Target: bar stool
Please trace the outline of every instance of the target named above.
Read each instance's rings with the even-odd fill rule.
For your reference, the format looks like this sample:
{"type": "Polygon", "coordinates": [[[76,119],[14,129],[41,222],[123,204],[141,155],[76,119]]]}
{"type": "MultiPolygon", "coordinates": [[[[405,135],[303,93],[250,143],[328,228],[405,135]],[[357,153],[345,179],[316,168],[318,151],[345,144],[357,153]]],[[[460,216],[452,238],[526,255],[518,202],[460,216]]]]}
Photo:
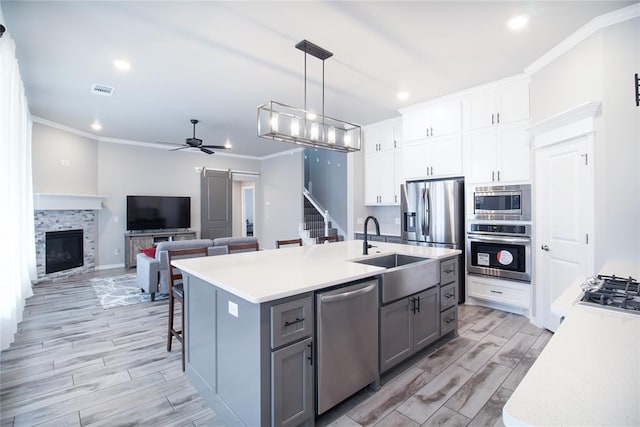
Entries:
{"type": "Polygon", "coordinates": [[[241,252],[258,251],[259,249],[259,244],[258,242],[254,242],[252,243],[231,244],[227,245],[229,255],[230,254],[236,252],[241,252]]]}
{"type": "Polygon", "coordinates": [[[288,245],[293,245],[295,244],[299,246],[303,246],[303,243],[301,238],[297,238],[299,239],[280,240],[276,240],[276,248],[280,248],[281,246],[288,245]]]}
{"type": "Polygon", "coordinates": [[[185,324],[184,289],[182,279],[182,274],[179,269],[171,265],[172,259],[176,259],[191,258],[201,256],[207,256],[208,252],[207,247],[195,249],[173,250],[167,251],[169,271],[168,279],[169,287],[169,313],[168,324],[167,351],[171,353],[172,347],[172,338],[175,337],[181,344],[182,371],[185,371],[185,343],[186,343],[184,331],[185,324]],[[174,328],[174,318],[175,300],[179,301],[181,305],[181,327],[179,331],[174,328]]]}
{"type": "Polygon", "coordinates": [[[316,239],[318,239],[318,243],[325,243],[338,242],[338,236],[336,235],[331,235],[329,236],[321,236],[316,239]]]}

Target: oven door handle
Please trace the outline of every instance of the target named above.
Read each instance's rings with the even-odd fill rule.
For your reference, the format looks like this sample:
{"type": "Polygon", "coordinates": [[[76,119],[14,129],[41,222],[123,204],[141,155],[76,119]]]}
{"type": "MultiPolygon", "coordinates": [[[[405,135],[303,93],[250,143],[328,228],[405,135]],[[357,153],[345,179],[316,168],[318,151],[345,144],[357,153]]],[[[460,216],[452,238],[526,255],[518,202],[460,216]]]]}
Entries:
{"type": "Polygon", "coordinates": [[[529,237],[521,237],[497,236],[467,232],[469,240],[472,240],[489,242],[506,243],[515,243],[530,244],[531,240],[529,237]]]}

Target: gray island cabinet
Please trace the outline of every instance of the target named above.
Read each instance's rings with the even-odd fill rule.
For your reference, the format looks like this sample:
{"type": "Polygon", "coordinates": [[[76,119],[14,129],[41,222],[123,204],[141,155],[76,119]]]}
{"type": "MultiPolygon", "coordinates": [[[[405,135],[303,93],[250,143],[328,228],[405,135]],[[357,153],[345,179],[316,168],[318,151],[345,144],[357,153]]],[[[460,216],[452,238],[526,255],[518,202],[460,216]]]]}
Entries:
{"type": "Polygon", "coordinates": [[[313,425],[314,413],[314,382],[313,349],[314,320],[312,299],[313,295],[309,293],[260,304],[251,303],[193,276],[185,275],[185,304],[188,308],[185,314],[187,345],[186,350],[187,374],[192,383],[229,425],[264,426],[288,426],[313,425]]]}
{"type": "MultiPolygon", "coordinates": [[[[185,293],[186,376],[220,416],[225,424],[231,426],[314,426],[316,414],[317,341],[316,337],[315,300],[320,291],[382,277],[384,269],[351,261],[363,258],[361,241],[349,241],[337,243],[179,260],[172,262],[183,271],[185,293]]],[[[440,260],[437,283],[409,298],[418,298],[423,320],[413,320],[415,336],[412,352],[436,340],[446,331],[440,327],[453,305],[443,306],[440,279],[446,260],[456,260],[460,251],[438,248],[425,248],[380,242],[371,257],[392,253],[403,253],[440,260]]]]}

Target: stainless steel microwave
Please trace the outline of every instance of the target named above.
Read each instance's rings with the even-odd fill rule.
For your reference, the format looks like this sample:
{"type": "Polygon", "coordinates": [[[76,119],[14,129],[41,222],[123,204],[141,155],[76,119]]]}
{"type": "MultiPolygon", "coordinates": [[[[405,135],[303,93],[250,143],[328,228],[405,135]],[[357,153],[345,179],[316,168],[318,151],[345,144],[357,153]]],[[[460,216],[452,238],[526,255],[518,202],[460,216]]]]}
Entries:
{"type": "Polygon", "coordinates": [[[473,197],[472,208],[473,210],[472,219],[479,220],[506,220],[527,221],[531,220],[531,187],[528,183],[521,185],[488,186],[476,187],[473,191],[473,197]]]}

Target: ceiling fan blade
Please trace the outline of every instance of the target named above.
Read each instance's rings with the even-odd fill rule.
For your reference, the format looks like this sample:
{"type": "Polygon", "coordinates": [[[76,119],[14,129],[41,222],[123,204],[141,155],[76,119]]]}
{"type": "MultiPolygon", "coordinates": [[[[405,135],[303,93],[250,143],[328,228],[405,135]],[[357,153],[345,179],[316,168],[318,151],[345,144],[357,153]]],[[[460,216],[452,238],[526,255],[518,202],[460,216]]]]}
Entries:
{"type": "Polygon", "coordinates": [[[208,148],[219,149],[227,149],[227,147],[223,145],[201,145],[200,147],[208,148]]]}
{"type": "Polygon", "coordinates": [[[201,145],[200,149],[202,152],[206,152],[204,153],[211,155],[209,154],[214,154],[214,151],[212,151],[202,146],[201,145]]]}
{"type": "Polygon", "coordinates": [[[182,146],[177,148],[175,148],[167,151],[176,151],[188,148],[192,148],[188,146],[182,146]]]}

